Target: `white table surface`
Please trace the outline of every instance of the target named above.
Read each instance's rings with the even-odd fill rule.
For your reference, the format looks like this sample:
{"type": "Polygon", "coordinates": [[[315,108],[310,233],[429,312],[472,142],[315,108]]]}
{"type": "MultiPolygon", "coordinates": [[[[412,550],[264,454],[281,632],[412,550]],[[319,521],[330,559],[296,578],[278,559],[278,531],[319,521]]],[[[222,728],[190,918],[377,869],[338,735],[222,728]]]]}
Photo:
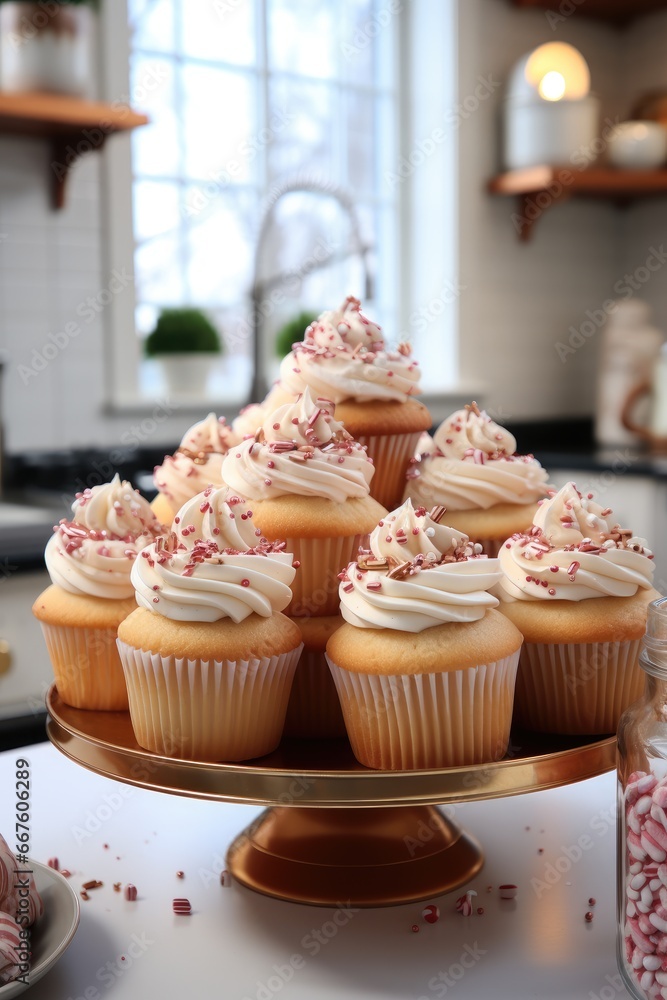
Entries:
{"type": "Polygon", "coordinates": [[[32,858],[43,863],[55,855],[71,871],[74,888],[93,878],[105,883],[81,903],[81,923],[72,943],[57,965],[26,994],[33,1000],[176,998],[203,1000],[328,1000],[372,998],[484,1000],[609,1000],[628,996],[618,977],[615,956],[615,774],[609,774],[565,788],[455,807],[456,819],[485,843],[487,864],[471,884],[485,915],[463,918],[453,906],[461,890],[437,899],[442,916],[434,926],[421,921],[422,903],[335,915],[334,910],[291,904],[261,896],[237,884],[223,889],[217,876],[230,840],[261,811],[254,807],[194,800],[135,788],[93,774],[71,762],[48,743],[0,754],[0,829],[13,847],[15,759],[24,755],[32,764],[32,858]],[[115,881],[137,885],[139,900],[130,903],[112,888],[115,881]],[[500,901],[496,886],[513,881],[520,887],[515,902],[500,901]],[[188,917],[173,915],[172,898],[189,897],[193,913],[188,917]],[[597,899],[592,924],[583,920],[591,895],[597,899]],[[458,961],[465,954],[466,971],[458,961]]]}

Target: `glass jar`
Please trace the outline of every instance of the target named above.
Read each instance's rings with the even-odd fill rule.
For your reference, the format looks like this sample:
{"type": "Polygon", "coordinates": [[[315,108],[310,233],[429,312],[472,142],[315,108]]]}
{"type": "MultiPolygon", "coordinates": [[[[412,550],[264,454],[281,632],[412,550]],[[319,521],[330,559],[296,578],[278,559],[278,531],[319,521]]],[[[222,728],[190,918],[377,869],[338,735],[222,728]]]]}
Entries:
{"type": "Polygon", "coordinates": [[[637,1000],[667,998],[667,598],[662,598],[649,604],[647,627],[639,662],[646,675],[645,695],[626,710],[620,721],[618,731],[618,877],[617,892],[618,914],[618,964],[628,990],[637,1000]]]}

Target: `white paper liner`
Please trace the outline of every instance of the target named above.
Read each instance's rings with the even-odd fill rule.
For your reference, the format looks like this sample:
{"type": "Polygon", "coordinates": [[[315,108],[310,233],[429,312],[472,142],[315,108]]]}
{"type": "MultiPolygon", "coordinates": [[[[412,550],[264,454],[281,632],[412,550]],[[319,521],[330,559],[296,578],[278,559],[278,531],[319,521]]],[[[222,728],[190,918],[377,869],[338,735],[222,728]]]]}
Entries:
{"type": "Polygon", "coordinates": [[[535,731],[563,734],[608,734],[616,732],[619,719],[624,710],[643,693],[645,677],[638,662],[642,639],[628,641],[582,644],[545,644],[523,643],[516,687],[514,721],[524,728],[535,731]]]}
{"type": "Polygon", "coordinates": [[[366,446],[368,455],[373,459],[375,470],[370,486],[371,496],[390,511],[401,505],[406,485],[406,474],[410,460],[414,455],[421,431],[403,434],[383,435],[359,435],[356,439],[359,443],[366,446]]]}
{"type": "Polygon", "coordinates": [[[505,754],[509,740],[515,680],[519,656],[518,651],[494,663],[442,673],[388,676],[359,674],[343,669],[327,658],[338,691],[347,730],[354,754],[360,763],[372,768],[394,770],[463,766],[499,760],[505,754]]]}
{"type": "Polygon", "coordinates": [[[64,702],[71,707],[93,710],[128,710],[128,698],[125,680],[116,644],[117,629],[99,629],[59,626],[40,622],[53,668],[59,695],[64,702]]]}
{"type": "Polygon", "coordinates": [[[176,758],[209,762],[246,760],[265,755],[277,747],[281,739],[292,681],[303,644],[288,652],[273,656],[240,661],[208,661],[156,654],[138,649],[118,640],[118,646],[127,684],[130,715],[135,737],[140,746],[152,752],[176,758]]]}
{"type": "Polygon", "coordinates": [[[327,739],[345,737],[346,731],[338,696],[334,682],[326,660],[324,650],[311,650],[304,648],[296,670],[289,700],[285,725],[285,735],[293,738],[312,739],[327,739]]]}
{"type": "Polygon", "coordinates": [[[340,582],[338,575],[351,561],[356,560],[360,546],[367,546],[369,537],[366,533],[352,536],[327,539],[311,538],[287,538],[285,551],[290,552],[300,564],[291,587],[293,596],[289,606],[281,613],[293,617],[316,617],[336,615],[340,609],[339,588],[340,582]]]}

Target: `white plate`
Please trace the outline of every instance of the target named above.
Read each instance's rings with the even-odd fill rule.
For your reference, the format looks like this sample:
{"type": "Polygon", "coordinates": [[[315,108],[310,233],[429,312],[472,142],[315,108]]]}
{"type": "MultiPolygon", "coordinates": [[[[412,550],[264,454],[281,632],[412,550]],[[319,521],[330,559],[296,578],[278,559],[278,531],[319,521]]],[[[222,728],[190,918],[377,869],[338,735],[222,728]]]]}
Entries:
{"type": "Polygon", "coordinates": [[[32,958],[27,984],[14,981],[0,987],[0,1000],[9,1000],[22,994],[47,973],[64,952],[70,943],[78,926],[80,910],[78,897],[65,878],[58,872],[42,864],[31,860],[29,867],[33,870],[35,882],[44,904],[44,914],[31,928],[31,946],[32,958]]]}

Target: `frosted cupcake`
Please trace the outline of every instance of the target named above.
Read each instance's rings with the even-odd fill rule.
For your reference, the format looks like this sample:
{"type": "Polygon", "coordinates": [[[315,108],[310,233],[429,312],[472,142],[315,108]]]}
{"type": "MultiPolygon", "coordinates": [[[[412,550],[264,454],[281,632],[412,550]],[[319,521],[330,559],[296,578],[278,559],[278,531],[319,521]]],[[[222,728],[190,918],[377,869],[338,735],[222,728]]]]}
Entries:
{"type": "Polygon", "coordinates": [[[147,500],[117,475],[110,483],[93,487],[77,495],[72,507],[73,517],[58,524],[46,547],[45,563],[53,584],[34,601],[33,614],[41,623],[54,672],[59,695],[66,704],[76,708],[103,710],[127,710],[127,693],[116,646],[117,626],[136,606],[131,578],[132,565],[138,553],[167,530],[154,515],[147,500]]]}
{"type": "Polygon", "coordinates": [[[230,451],[223,463],[222,475],[233,491],[251,501],[255,525],[269,541],[283,541],[301,566],[293,587],[293,598],[286,613],[295,617],[332,615],[338,612],[338,573],[356,554],[360,545],[365,544],[369,533],[387,511],[368,494],[374,468],[364,448],[353,440],[334,416],[334,406],[329,400],[314,398],[307,388],[298,400],[280,407],[267,418],[254,439],[248,439],[230,451]]]}
{"type": "Polygon", "coordinates": [[[371,494],[386,507],[391,508],[401,501],[404,485],[404,476],[421,432],[430,428],[432,421],[427,409],[413,397],[419,394],[419,368],[408,344],[400,344],[396,351],[387,351],[380,327],[364,316],[358,299],[349,295],[340,309],[324,312],[306,331],[304,342],[295,344],[280,366],[280,387],[297,395],[309,387],[314,397],[329,399],[336,405],[336,415],[356,441],[366,446],[376,468],[371,494]]]}
{"type": "Polygon", "coordinates": [[[442,423],[434,435],[432,450],[410,465],[405,493],[414,503],[429,506],[436,504],[446,506],[448,523],[467,534],[472,540],[481,542],[488,555],[497,555],[501,544],[510,534],[529,529],[539,499],[546,495],[548,475],[533,455],[516,455],[516,439],[474,404],[455,412],[442,423]]]}
{"type": "Polygon", "coordinates": [[[369,767],[387,769],[440,768],[498,760],[505,754],[509,738],[514,686],[522,635],[495,608],[499,603],[488,591],[500,578],[499,562],[480,554],[481,547],[470,543],[465,535],[439,523],[444,509],[436,507],[430,514],[408,501],[382,520],[371,536],[370,551],[346,568],[340,587],[341,611],[346,622],[327,642],[327,657],[337,689],[351,746],[358,760],[369,767]]]}
{"type": "Polygon", "coordinates": [[[227,425],[224,418],[218,418],[212,411],[205,419],[195,424],[187,431],[174,455],[166,456],[161,466],[155,466],[154,479],[158,494],[152,503],[153,510],[160,520],[169,523],[182,505],[188,500],[210,486],[221,487],[225,485],[221,476],[222,461],[231,446],[241,440],[227,425]]]}
{"type": "Polygon", "coordinates": [[[304,646],[295,675],[290,697],[285,725],[285,736],[307,739],[331,739],[345,736],[346,732],[337,692],[325,656],[326,645],[330,637],[343,623],[342,617],[338,614],[330,616],[294,618],[294,622],[301,630],[304,646]]]}
{"type": "Polygon", "coordinates": [[[209,489],[178,511],[171,536],[148,547],[136,560],[131,573],[139,607],[122,624],[118,631],[118,645],[127,683],[131,721],[138,745],[155,753],[188,760],[215,761],[247,760],[271,752],[280,742],[292,680],[302,646],[300,630],[280,612],[289,604],[295,571],[282,543],[271,544],[257,536],[248,505],[226,491],[209,489]]]}
{"type": "Polygon", "coordinates": [[[502,599],[501,610],[524,634],[515,701],[515,720],[523,727],[538,731],[567,734],[602,734],[615,732],[621,712],[643,691],[644,675],[637,665],[641,639],[645,631],[648,604],[659,596],[651,584],[654,571],[653,557],[645,541],[608,520],[613,512],[595,503],[592,494],[583,496],[571,482],[540,505],[530,532],[512,536],[501,548],[499,559],[503,575],[497,591],[502,599]]]}

